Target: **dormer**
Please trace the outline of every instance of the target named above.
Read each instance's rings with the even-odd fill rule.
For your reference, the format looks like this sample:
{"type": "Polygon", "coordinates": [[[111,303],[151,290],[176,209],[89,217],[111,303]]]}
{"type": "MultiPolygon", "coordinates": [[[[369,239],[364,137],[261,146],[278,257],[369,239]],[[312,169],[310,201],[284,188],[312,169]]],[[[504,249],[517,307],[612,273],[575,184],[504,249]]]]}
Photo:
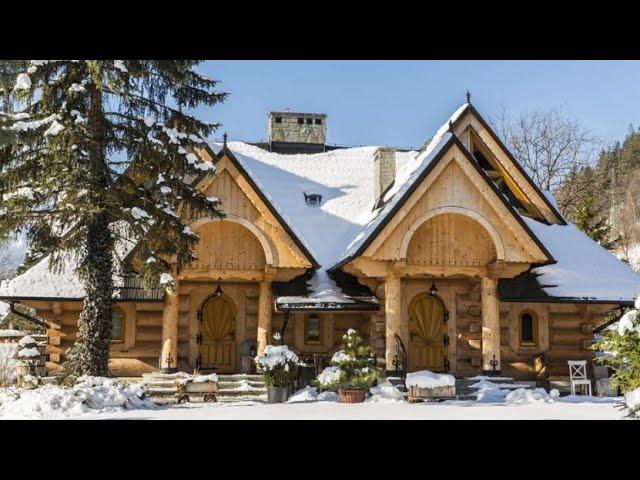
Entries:
{"type": "Polygon", "coordinates": [[[526,195],[509,174],[502,166],[491,150],[474,130],[471,126],[469,129],[469,138],[470,152],[476,161],[496,186],[499,191],[504,195],[512,206],[522,215],[544,221],[544,217],[536,206],[530,201],[526,195]]]}

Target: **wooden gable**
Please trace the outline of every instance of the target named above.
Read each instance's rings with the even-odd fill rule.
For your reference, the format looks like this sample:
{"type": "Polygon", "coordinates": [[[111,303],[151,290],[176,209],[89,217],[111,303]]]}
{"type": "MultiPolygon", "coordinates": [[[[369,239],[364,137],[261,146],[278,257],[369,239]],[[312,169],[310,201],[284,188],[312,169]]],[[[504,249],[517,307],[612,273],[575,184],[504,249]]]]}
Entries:
{"type": "MultiPolygon", "coordinates": [[[[220,227],[211,226],[217,224],[230,224],[223,233],[225,241],[217,245],[202,245],[198,247],[199,258],[216,268],[225,267],[220,262],[231,262],[227,268],[261,269],[264,265],[293,269],[308,269],[314,265],[313,260],[303,250],[298,239],[293,238],[290,232],[274,214],[271,207],[266,203],[229,155],[223,151],[218,159],[213,159],[216,166],[216,175],[202,180],[197,186],[208,196],[218,197],[221,202],[221,208],[226,216],[224,220],[210,220],[196,221],[193,228],[197,233],[201,233],[202,239],[206,242],[220,236],[220,227]],[[258,251],[258,246],[262,246],[263,253],[258,251]],[[218,254],[209,252],[218,249],[218,254]]],[[[203,156],[212,158],[207,152],[198,152],[203,156]]]]}
{"type": "Polygon", "coordinates": [[[509,189],[526,210],[530,216],[555,224],[562,224],[566,223],[553,204],[546,197],[510,153],[490,127],[473,106],[469,105],[464,114],[458,118],[454,125],[454,132],[470,153],[480,152],[488,161],[497,175],[507,184],[509,189]]]}
{"type": "Polygon", "coordinates": [[[476,272],[490,264],[501,263],[527,264],[549,262],[550,256],[533,235],[499,196],[490,182],[472,162],[460,141],[453,141],[434,161],[425,177],[420,181],[394,214],[384,220],[384,226],[354,261],[354,265],[362,265],[363,260],[401,262],[406,265],[438,266],[444,269],[454,267],[461,271],[465,269],[476,272]]]}

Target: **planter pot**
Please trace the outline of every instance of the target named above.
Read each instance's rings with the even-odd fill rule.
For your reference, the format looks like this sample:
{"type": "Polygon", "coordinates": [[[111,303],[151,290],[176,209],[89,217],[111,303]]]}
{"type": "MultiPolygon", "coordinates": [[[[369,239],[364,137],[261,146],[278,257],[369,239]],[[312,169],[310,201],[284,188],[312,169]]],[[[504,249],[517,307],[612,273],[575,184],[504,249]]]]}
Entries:
{"type": "Polygon", "coordinates": [[[290,386],[283,387],[267,386],[267,399],[269,404],[282,403],[286,402],[290,394],[290,386]]]}
{"type": "Polygon", "coordinates": [[[363,403],[365,399],[366,389],[339,389],[338,391],[340,403],[363,403]]]}

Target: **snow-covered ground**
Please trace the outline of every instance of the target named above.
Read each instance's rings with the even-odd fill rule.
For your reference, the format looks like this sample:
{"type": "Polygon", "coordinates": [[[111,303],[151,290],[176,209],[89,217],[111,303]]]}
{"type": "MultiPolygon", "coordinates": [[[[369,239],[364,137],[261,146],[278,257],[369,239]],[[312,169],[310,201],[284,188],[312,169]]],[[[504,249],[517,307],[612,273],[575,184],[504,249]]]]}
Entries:
{"type": "Polygon", "coordinates": [[[531,390],[519,389],[512,391],[489,385],[481,380],[479,384],[480,395],[478,401],[447,401],[439,403],[410,404],[402,400],[402,395],[392,386],[386,383],[372,389],[373,395],[362,404],[340,404],[335,393],[326,392],[319,395],[315,388],[309,387],[298,392],[285,404],[272,405],[256,402],[246,402],[156,406],[148,399],[142,399],[143,391],[141,386],[128,386],[114,379],[102,379],[94,377],[83,377],[72,388],[50,385],[33,390],[13,388],[0,389],[0,419],[34,418],[57,419],[150,419],[163,420],[186,419],[319,419],[442,419],[473,420],[484,419],[624,419],[627,411],[620,408],[624,398],[603,398],[574,396],[560,397],[554,391],[550,394],[541,389],[531,390]]]}
{"type": "Polygon", "coordinates": [[[183,406],[164,407],[152,410],[129,410],[96,414],[88,414],[77,418],[109,419],[202,420],[206,419],[269,420],[304,420],[391,419],[414,420],[423,419],[440,420],[541,419],[609,420],[626,418],[624,413],[615,406],[622,399],[608,399],[601,403],[536,402],[523,404],[496,404],[465,401],[450,401],[439,403],[427,403],[409,404],[405,402],[382,403],[368,402],[361,404],[343,404],[331,401],[272,405],[248,402],[244,403],[195,404],[183,406]]]}

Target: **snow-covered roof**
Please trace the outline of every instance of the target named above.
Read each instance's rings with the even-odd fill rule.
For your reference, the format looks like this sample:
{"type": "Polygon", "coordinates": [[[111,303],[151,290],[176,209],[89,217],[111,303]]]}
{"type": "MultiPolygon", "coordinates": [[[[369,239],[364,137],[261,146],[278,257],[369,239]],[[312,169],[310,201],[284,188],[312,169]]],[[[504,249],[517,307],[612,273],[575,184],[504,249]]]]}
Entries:
{"type": "MultiPolygon", "coordinates": [[[[0,281],[0,298],[12,298],[33,299],[48,298],[71,299],[82,299],[86,293],[77,273],[78,265],[78,259],[70,253],[64,253],[58,270],[50,270],[50,256],[46,255],[28,270],[10,280],[0,281]]],[[[157,290],[145,291],[141,288],[141,282],[140,278],[125,272],[123,261],[135,246],[135,241],[126,241],[119,239],[116,243],[114,258],[116,269],[113,276],[113,280],[115,288],[114,297],[119,299],[156,300],[163,298],[157,290]]],[[[0,301],[0,313],[2,306],[7,304],[0,301]]]]}
{"type": "MultiPolygon", "coordinates": [[[[281,297],[279,301],[289,304],[295,303],[328,304],[353,303],[353,299],[344,293],[329,276],[328,270],[353,253],[391,211],[397,202],[450,138],[449,125],[459,117],[469,104],[464,104],[441,126],[424,151],[396,152],[396,181],[384,196],[385,206],[373,211],[375,203],[374,192],[375,179],[374,157],[379,146],[341,149],[315,154],[279,154],[242,142],[227,143],[228,148],[299,239],[319,263],[320,267],[308,281],[310,295],[281,297]],[[320,206],[308,206],[304,200],[304,193],[323,195],[320,206]]],[[[217,155],[222,148],[222,144],[216,143],[211,146],[217,155]]]]}
{"type": "Polygon", "coordinates": [[[552,254],[557,263],[534,268],[530,272],[537,276],[538,283],[544,292],[553,297],[560,298],[605,301],[633,301],[640,292],[640,276],[614,255],[594,241],[572,224],[562,225],[548,225],[532,219],[523,217],[526,223],[552,254]]]}
{"type": "MultiPolygon", "coordinates": [[[[383,207],[374,210],[375,154],[379,146],[339,149],[313,154],[279,154],[242,142],[229,142],[226,147],[299,242],[320,266],[316,271],[303,279],[304,288],[290,289],[291,294],[282,293],[276,300],[285,304],[306,304],[307,308],[334,305],[349,306],[370,294],[370,303],[378,303],[374,295],[357,288],[352,279],[344,278],[336,285],[338,267],[360,252],[387,218],[391,216],[412,187],[452,140],[451,127],[471,105],[463,104],[440,128],[422,151],[396,151],[396,181],[385,195],[383,207]],[[323,197],[319,206],[310,206],[305,201],[305,194],[318,194],[323,197]],[[350,295],[343,287],[350,283],[350,295]]],[[[557,297],[565,298],[622,301],[632,301],[640,289],[640,277],[609,253],[571,225],[548,225],[523,217],[525,224],[558,263],[532,269],[527,280],[542,292],[541,302],[557,297]]],[[[25,273],[0,286],[0,297],[35,297],[82,298],[84,292],[75,272],[72,258],[61,274],[50,273],[45,259],[25,273]]],[[[216,156],[223,148],[222,144],[214,143],[210,145],[216,156]]],[[[544,192],[547,201],[555,206],[555,201],[549,192],[544,192]]]]}

